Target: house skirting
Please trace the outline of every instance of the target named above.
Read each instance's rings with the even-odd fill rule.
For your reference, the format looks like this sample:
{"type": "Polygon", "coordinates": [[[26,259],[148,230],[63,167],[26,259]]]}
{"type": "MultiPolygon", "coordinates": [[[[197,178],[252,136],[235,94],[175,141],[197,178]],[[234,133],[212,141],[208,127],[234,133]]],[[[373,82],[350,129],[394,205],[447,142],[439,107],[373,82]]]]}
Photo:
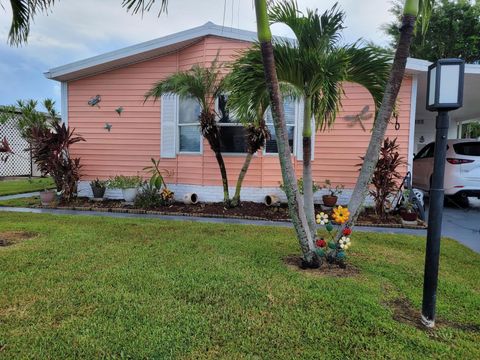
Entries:
{"type": "MultiPolygon", "coordinates": [[[[175,194],[175,199],[180,201],[186,193],[196,193],[200,202],[219,202],[223,201],[223,188],[220,186],[208,186],[179,184],[172,184],[168,186],[175,194]]],[[[286,202],[286,195],[277,187],[243,187],[241,193],[241,197],[242,201],[263,202],[266,195],[275,195],[279,197],[282,202],[286,202]]],[[[88,181],[80,181],[78,185],[78,196],[92,198],[93,194],[88,181]]],[[[104,197],[108,199],[123,199],[122,191],[119,189],[107,189],[104,197]]],[[[339,197],[338,204],[348,204],[352,191],[351,189],[344,189],[343,193],[339,197]]],[[[316,192],[314,197],[315,203],[322,203],[321,197],[327,193],[322,190],[316,192]]],[[[231,197],[235,192],[235,188],[231,187],[229,190],[231,197]]]]}

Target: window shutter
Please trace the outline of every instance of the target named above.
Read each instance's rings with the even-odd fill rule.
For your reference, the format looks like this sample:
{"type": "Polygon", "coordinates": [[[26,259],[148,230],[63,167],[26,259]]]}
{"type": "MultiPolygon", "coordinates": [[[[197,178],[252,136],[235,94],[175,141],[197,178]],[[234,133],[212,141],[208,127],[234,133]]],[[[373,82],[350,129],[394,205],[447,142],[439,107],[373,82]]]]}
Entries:
{"type": "Polygon", "coordinates": [[[296,144],[295,149],[297,160],[303,161],[303,124],[304,106],[304,102],[303,98],[298,101],[297,102],[296,110],[297,108],[296,115],[296,144]]]}
{"type": "Polygon", "coordinates": [[[161,137],[160,152],[162,158],[175,158],[176,156],[177,123],[178,111],[178,96],[173,94],[166,94],[161,97],[161,137]]]}

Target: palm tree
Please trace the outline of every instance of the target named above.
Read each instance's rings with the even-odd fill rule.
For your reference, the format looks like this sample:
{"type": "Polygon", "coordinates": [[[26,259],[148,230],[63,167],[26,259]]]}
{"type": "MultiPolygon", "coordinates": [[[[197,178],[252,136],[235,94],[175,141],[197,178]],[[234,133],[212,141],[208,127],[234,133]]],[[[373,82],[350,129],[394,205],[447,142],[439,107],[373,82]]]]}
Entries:
{"type": "Polygon", "coordinates": [[[303,160],[304,206],[311,234],[315,237],[312,167],[311,161],[312,153],[312,133],[319,129],[324,130],[333,124],[341,104],[344,82],[355,82],[365,87],[373,97],[377,109],[380,105],[390,66],[388,62],[389,58],[385,53],[372,46],[362,47],[358,44],[339,46],[345,14],[335,5],[329,10],[320,15],[317,10],[308,10],[305,14],[299,10],[296,1],[283,1],[273,5],[270,9],[270,22],[287,24],[296,35],[296,43],[281,41],[274,44],[274,52],[279,80],[291,84],[304,97],[303,140],[303,160]],[[312,116],[315,120],[315,128],[312,130],[312,116]]]}
{"type": "Polygon", "coordinates": [[[145,100],[152,97],[156,100],[163,95],[172,93],[185,98],[194,98],[200,105],[200,113],[199,118],[201,133],[207,140],[211,148],[214,153],[221,173],[225,205],[230,206],[230,202],[227,173],[221,150],[220,134],[216,119],[216,115],[213,109],[216,98],[225,91],[225,80],[221,72],[221,67],[215,58],[210,67],[204,67],[199,65],[195,65],[188,71],[183,71],[175,73],[167,78],[156,83],[145,95],[145,100]]]}
{"type": "Polygon", "coordinates": [[[349,203],[349,207],[351,215],[350,222],[344,226],[351,226],[356,222],[368,193],[369,186],[377,163],[379,158],[380,149],[384,139],[388,124],[392,114],[405,73],[406,65],[412,41],[416,23],[418,22],[423,32],[427,31],[428,23],[433,5],[436,0],[406,0],[400,30],[400,36],[389,78],[385,88],[382,104],[377,114],[372,132],[371,139],[365,155],[361,170],[349,203]]]}
{"type": "Polygon", "coordinates": [[[268,91],[273,120],[275,131],[283,181],[289,209],[289,213],[303,253],[304,264],[309,267],[318,266],[318,262],[315,252],[315,247],[313,238],[311,235],[303,205],[303,199],[300,194],[292,161],[287,129],[283,108],[283,104],[277,74],[271,34],[267,10],[267,0],[255,0],[255,8],[256,14],[259,45],[264,72],[265,82],[268,91]]]}

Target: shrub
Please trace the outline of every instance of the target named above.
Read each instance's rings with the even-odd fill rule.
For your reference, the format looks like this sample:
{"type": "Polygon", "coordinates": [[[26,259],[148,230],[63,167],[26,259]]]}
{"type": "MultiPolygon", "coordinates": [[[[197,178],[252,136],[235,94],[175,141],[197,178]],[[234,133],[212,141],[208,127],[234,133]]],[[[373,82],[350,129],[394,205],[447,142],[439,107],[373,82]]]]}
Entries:
{"type": "Polygon", "coordinates": [[[143,182],[142,177],[138,176],[130,176],[118,175],[109,179],[107,182],[107,187],[111,189],[115,188],[117,189],[121,189],[136,188],[142,185],[143,182]]]}
{"type": "Polygon", "coordinates": [[[63,124],[53,121],[49,127],[39,126],[33,126],[28,133],[28,140],[34,161],[43,175],[49,174],[53,179],[56,185],[57,192],[60,192],[64,200],[68,202],[72,199],[76,192],[77,183],[80,178],[80,171],[81,167],[79,158],[70,158],[69,148],[72,144],[86,140],[80,136],[76,136],[75,132],[63,124]]]}
{"type": "Polygon", "coordinates": [[[374,188],[369,191],[374,200],[376,213],[382,220],[386,219],[388,213],[385,211],[391,207],[390,199],[398,189],[398,180],[402,179],[402,175],[398,172],[397,168],[401,165],[405,164],[405,162],[398,152],[399,146],[396,142],[397,138],[391,140],[387,137],[383,143],[382,147],[380,151],[380,156],[373,175],[371,182],[374,188]]]}
{"type": "Polygon", "coordinates": [[[160,193],[156,187],[146,183],[137,196],[134,203],[136,207],[144,209],[151,209],[160,207],[166,204],[160,193]]]}
{"type": "Polygon", "coordinates": [[[322,185],[322,189],[324,189],[328,192],[330,196],[338,196],[342,194],[344,187],[344,185],[336,185],[334,188],[329,179],[326,179],[323,186],[322,185]]]}

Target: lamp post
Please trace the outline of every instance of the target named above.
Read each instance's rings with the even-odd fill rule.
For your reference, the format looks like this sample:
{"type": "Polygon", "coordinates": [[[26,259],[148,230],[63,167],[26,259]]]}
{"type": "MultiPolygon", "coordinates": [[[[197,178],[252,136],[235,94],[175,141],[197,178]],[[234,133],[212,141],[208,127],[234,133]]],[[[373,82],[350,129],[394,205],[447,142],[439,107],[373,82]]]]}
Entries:
{"type": "Polygon", "coordinates": [[[430,190],[430,205],[428,223],[424,277],[422,309],[422,323],[427,327],[435,327],[435,311],[440,249],[441,226],[443,213],[444,199],[444,174],[446,157],[449,120],[449,111],[462,107],[463,103],[464,70],[465,64],[462,59],[442,59],[429,66],[427,85],[427,110],[439,112],[436,119],[436,131],[434,155],[434,164],[430,190]]]}

